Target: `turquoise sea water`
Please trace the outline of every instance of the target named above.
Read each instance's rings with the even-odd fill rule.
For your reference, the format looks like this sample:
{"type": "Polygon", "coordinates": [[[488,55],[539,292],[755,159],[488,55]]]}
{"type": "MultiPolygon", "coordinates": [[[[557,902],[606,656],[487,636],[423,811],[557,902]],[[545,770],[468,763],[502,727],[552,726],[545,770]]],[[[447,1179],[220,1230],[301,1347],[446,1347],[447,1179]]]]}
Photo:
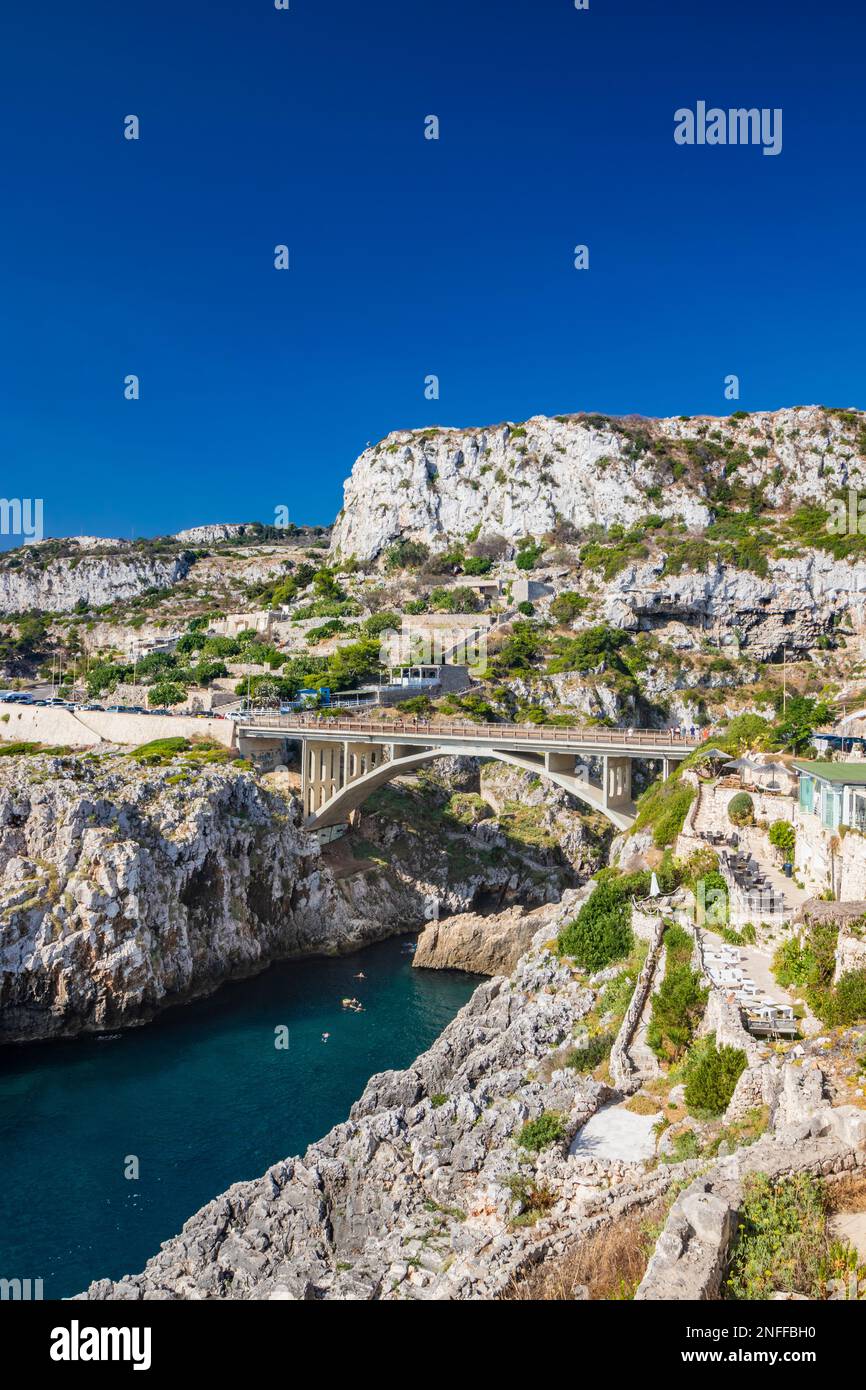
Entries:
{"type": "Polygon", "coordinates": [[[470,995],[479,978],[455,972],[412,970],[409,938],[397,938],[336,959],[311,959],[280,964],[253,979],[226,986],[210,998],[171,1010],[155,1022],[108,1041],[93,1040],[7,1049],[0,1053],[0,1278],[43,1278],[46,1299],[81,1292],[92,1279],[136,1272],[196,1209],[234,1182],[259,1176],[274,1161],[298,1153],[343,1119],[373,1072],[406,1066],[434,1040],[470,995]],[[123,1167],[131,1154],[139,1158],[139,1180],[126,1180],[123,1167]],[[364,1013],[344,1011],[339,1001],[348,994],[364,1002],[364,1013]],[[289,1028],[289,1049],[274,1048],[275,1028],[289,1028]]]}

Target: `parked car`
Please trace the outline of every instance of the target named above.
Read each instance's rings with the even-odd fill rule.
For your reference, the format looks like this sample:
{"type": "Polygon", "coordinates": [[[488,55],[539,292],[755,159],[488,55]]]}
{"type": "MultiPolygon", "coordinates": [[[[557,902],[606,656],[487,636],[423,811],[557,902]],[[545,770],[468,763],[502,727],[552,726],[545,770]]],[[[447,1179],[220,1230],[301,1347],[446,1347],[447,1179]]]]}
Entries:
{"type": "Polygon", "coordinates": [[[104,712],[105,707],[98,703],[89,703],[79,706],[80,711],[97,712],[104,712]]]}

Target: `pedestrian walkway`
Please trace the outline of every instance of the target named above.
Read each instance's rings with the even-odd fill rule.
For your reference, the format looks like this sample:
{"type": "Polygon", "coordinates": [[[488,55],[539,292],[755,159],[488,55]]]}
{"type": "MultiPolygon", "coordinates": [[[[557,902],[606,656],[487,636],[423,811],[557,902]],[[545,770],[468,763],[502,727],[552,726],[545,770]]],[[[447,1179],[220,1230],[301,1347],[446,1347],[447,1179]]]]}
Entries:
{"type": "Polygon", "coordinates": [[[628,1110],[624,1102],[603,1107],[591,1117],[574,1138],[569,1151],[571,1157],[586,1159],[609,1159],[629,1161],[640,1161],[653,1157],[656,1152],[656,1137],[652,1129],[659,1119],[659,1114],[641,1115],[628,1110]]]}

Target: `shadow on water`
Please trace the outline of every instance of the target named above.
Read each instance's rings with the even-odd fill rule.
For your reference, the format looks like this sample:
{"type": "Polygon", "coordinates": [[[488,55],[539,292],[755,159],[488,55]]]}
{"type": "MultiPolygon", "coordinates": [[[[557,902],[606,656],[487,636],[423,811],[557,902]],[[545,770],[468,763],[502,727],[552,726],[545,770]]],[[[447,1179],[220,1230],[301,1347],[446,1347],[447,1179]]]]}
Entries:
{"type": "Polygon", "coordinates": [[[43,1278],[45,1298],[57,1298],[81,1291],[92,1279],[134,1272],[202,1205],[234,1182],[254,1178],[279,1159],[298,1153],[344,1118],[373,1072],[406,1066],[437,1037],[480,981],[466,973],[412,970],[411,937],[393,939],[349,956],[289,961],[188,1005],[171,1009],[153,1023],[110,1038],[12,1048],[0,1051],[0,1278],[43,1278]],[[358,997],[365,1011],[356,1014],[340,1006],[344,996],[358,997]],[[288,1028],[289,1048],[275,1047],[275,1029],[288,1028]],[[130,1157],[138,1159],[138,1181],[123,1176],[130,1157]]]}

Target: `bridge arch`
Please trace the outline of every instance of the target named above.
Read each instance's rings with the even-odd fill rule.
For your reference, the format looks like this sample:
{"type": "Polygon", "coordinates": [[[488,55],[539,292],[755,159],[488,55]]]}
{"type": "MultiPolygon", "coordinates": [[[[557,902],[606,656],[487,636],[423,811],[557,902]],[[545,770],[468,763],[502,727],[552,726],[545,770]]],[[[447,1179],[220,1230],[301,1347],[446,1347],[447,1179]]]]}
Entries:
{"type": "MultiPolygon", "coordinates": [[[[548,755],[517,752],[487,746],[467,745],[457,749],[446,746],[432,746],[385,761],[343,785],[322,806],[307,817],[305,824],[309,830],[319,830],[346,822],[350,813],[362,805],[373,792],[400,775],[413,772],[440,758],[458,755],[494,759],[545,778],[583,803],[590,809],[600,812],[620,830],[626,830],[634,823],[635,813],[630,798],[630,774],[626,796],[620,795],[615,806],[606,792],[608,787],[608,758],[604,759],[603,785],[600,789],[575,771],[562,766],[551,766],[554,757],[564,755],[548,755]]],[[[616,759],[617,764],[627,759],[616,759]]]]}

